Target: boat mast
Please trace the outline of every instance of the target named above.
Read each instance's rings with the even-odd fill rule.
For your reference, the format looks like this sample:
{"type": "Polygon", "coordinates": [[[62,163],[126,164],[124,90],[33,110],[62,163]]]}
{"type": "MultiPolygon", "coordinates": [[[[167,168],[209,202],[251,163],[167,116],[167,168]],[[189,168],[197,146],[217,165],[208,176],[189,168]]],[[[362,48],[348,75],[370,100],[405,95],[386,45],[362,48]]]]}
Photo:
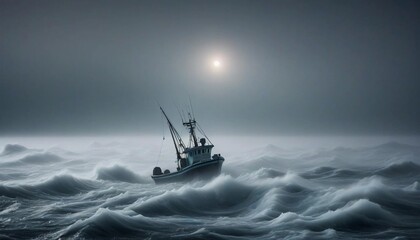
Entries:
{"type": "Polygon", "coordinates": [[[190,139],[192,138],[194,145],[194,147],[198,147],[197,137],[196,136],[195,132],[196,122],[195,118],[192,118],[190,113],[188,113],[189,118],[188,122],[183,122],[183,125],[187,127],[189,129],[190,135],[190,139]]]}
{"type": "Polygon", "coordinates": [[[160,109],[165,117],[168,123],[170,131],[173,141],[176,151],[176,152],[178,163],[181,158],[181,150],[185,149],[185,145],[182,140],[182,139],[179,134],[174,127],[171,122],[162,108],[161,106],[160,109]]]}
{"type": "Polygon", "coordinates": [[[195,131],[196,123],[194,112],[192,105],[191,98],[189,97],[190,110],[191,112],[188,111],[188,122],[184,122],[183,120],[183,125],[187,127],[189,129],[190,137],[190,148],[191,146],[191,140],[194,144],[194,147],[198,147],[198,143],[195,131]]]}

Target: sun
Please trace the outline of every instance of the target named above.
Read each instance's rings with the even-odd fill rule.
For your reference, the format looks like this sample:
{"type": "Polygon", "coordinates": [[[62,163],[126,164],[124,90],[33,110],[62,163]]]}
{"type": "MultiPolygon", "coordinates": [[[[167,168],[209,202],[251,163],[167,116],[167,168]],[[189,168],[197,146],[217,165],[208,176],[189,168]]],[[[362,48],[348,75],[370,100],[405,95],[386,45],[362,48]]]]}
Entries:
{"type": "Polygon", "coordinates": [[[222,70],[223,66],[221,59],[217,58],[213,58],[215,59],[211,60],[211,68],[214,70],[212,71],[219,72],[222,70]]]}
{"type": "Polygon", "coordinates": [[[206,60],[205,65],[208,71],[212,74],[219,75],[223,73],[224,74],[227,69],[228,65],[228,62],[223,56],[219,55],[212,55],[214,56],[209,56],[206,60]]]}
{"type": "Polygon", "coordinates": [[[216,68],[220,68],[221,66],[221,62],[218,60],[214,60],[213,62],[213,66],[216,68]]]}

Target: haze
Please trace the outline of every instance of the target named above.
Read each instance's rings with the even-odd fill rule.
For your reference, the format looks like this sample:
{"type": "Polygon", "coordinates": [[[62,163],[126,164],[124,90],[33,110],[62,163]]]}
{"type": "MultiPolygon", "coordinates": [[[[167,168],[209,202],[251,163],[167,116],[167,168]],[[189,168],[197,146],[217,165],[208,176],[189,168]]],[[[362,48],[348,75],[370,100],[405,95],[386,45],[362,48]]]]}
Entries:
{"type": "Polygon", "coordinates": [[[161,133],[162,123],[157,102],[163,106],[179,128],[179,117],[176,108],[184,108],[191,97],[196,115],[203,128],[213,133],[240,134],[383,134],[411,135],[420,133],[420,85],[419,80],[420,5],[418,1],[92,1],[12,1],[2,0],[0,6],[0,135],[79,134],[138,134],[161,133]],[[210,67],[217,60],[222,66],[216,71],[210,67]]]}

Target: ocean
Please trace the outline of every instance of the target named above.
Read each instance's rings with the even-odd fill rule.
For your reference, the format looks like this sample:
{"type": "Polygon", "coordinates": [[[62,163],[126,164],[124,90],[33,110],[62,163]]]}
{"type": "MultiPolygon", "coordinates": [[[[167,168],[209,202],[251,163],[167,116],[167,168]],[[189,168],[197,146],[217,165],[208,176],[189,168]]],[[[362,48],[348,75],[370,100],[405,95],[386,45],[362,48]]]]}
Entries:
{"type": "Polygon", "coordinates": [[[201,181],[155,185],[150,177],[154,166],[175,171],[175,155],[171,141],[157,136],[126,137],[0,137],[0,239],[7,239],[189,239],[420,239],[420,142],[418,137],[341,137],[333,136],[313,137],[217,136],[212,141],[215,145],[213,153],[221,153],[225,158],[221,175],[209,181],[201,181]]]}

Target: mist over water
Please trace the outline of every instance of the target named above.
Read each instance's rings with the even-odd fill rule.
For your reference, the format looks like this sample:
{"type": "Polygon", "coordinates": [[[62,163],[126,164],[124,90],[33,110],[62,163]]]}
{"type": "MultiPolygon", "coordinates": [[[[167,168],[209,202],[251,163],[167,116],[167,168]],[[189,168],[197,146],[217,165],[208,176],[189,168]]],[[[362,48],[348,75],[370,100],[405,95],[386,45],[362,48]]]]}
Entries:
{"type": "Polygon", "coordinates": [[[419,138],[341,137],[216,137],[212,140],[216,146],[214,153],[221,153],[226,159],[220,176],[208,182],[175,183],[156,186],[149,177],[156,163],[164,169],[175,170],[175,156],[172,144],[168,139],[163,142],[158,136],[146,137],[118,137],[60,138],[56,137],[6,138],[0,139],[0,206],[0,238],[20,239],[25,238],[49,239],[62,237],[72,239],[122,238],[181,239],[191,238],[214,239],[292,239],[357,238],[366,239],[417,238],[420,233],[420,153],[419,138]]]}

